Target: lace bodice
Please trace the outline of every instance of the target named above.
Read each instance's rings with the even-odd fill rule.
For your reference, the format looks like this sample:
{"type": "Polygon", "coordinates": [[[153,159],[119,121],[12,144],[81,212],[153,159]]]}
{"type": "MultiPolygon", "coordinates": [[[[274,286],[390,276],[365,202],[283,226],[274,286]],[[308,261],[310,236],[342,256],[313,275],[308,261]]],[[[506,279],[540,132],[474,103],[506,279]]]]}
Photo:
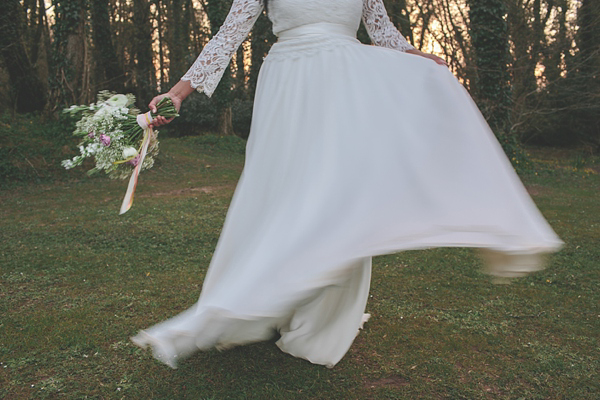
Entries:
{"type": "MultiPolygon", "coordinates": [[[[405,51],[413,48],[390,21],[382,0],[269,0],[269,17],[273,23],[273,32],[277,35],[281,32],[303,25],[325,22],[344,25],[356,31],[362,18],[370,37],[375,45],[405,51]]],[[[263,0],[234,0],[228,16],[218,32],[204,48],[195,62],[182,79],[190,82],[191,86],[211,97],[233,55],[247,36],[263,9],[263,0]]]]}

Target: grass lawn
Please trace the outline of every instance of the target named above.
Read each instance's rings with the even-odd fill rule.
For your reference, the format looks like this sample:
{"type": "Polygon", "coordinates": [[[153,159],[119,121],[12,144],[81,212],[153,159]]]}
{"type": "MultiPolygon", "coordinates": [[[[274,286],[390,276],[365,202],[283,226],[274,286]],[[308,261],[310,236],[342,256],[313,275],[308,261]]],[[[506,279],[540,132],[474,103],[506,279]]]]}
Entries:
{"type": "Polygon", "coordinates": [[[243,141],[206,136],[162,140],[162,162],[141,176],[134,206],[126,215],[117,216],[127,182],[110,180],[102,176],[86,177],[83,171],[69,171],[68,178],[52,183],[22,184],[0,191],[0,399],[34,398],[347,399],[431,398],[472,399],[600,399],[600,215],[598,162],[567,151],[531,149],[533,159],[543,167],[522,177],[543,214],[566,244],[564,250],[550,258],[548,269],[508,285],[494,285],[480,271],[480,262],[470,249],[440,249],[407,252],[375,258],[371,296],[367,310],[374,315],[343,360],[332,370],[283,354],[271,343],[260,343],[223,352],[201,352],[182,362],[177,370],[169,369],[129,342],[130,336],[191,306],[196,300],[243,162],[243,141]]]}

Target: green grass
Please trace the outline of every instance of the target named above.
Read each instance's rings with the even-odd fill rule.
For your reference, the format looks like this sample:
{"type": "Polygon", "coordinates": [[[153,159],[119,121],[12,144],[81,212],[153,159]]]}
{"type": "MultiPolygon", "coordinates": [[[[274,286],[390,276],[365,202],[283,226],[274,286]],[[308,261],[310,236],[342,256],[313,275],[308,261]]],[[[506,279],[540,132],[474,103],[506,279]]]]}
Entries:
{"type": "Polygon", "coordinates": [[[133,210],[122,216],[117,215],[127,182],[109,180],[101,176],[86,177],[83,170],[63,172],[60,180],[33,184],[21,183],[1,191],[0,248],[0,399],[51,398],[330,399],[448,398],[455,399],[591,399],[600,397],[600,243],[600,220],[598,159],[573,151],[531,150],[534,162],[543,166],[522,176],[539,207],[566,244],[564,250],[552,257],[546,270],[508,285],[494,285],[479,271],[481,264],[471,249],[441,249],[413,251],[375,258],[369,311],[374,315],[343,360],[332,370],[281,353],[272,343],[261,343],[224,352],[201,352],[182,362],[178,370],[169,369],[129,342],[129,336],[184,309],[195,303],[237,179],[243,166],[243,141],[209,136],[161,140],[162,161],[141,176],[133,210]]]}

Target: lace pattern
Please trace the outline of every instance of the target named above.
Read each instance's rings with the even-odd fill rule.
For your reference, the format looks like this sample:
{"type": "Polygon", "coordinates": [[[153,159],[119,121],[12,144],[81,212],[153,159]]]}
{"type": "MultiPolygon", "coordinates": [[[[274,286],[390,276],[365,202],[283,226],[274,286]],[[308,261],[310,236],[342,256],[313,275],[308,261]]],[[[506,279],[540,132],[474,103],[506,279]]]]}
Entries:
{"type": "Polygon", "coordinates": [[[379,46],[398,50],[404,52],[414,48],[401,34],[395,26],[391,22],[387,14],[384,4],[382,0],[363,0],[363,21],[369,35],[374,44],[379,46]]]}
{"type": "MultiPolygon", "coordinates": [[[[189,82],[192,87],[210,97],[216,88],[233,55],[248,35],[264,8],[263,0],[234,0],[228,16],[216,35],[208,42],[192,66],[181,79],[189,82]]],[[[279,0],[279,3],[273,5],[274,28],[277,24],[282,29],[288,29],[307,23],[320,22],[320,16],[319,9],[339,13],[338,17],[351,27],[360,20],[361,0],[326,0],[332,3],[321,0],[279,0]],[[298,3],[303,6],[304,15],[298,15],[298,3]],[[278,15],[276,6],[281,9],[278,15]]],[[[405,51],[413,48],[390,21],[382,0],[362,0],[362,18],[370,37],[375,45],[389,48],[401,51],[405,51]]],[[[334,45],[338,42],[333,37],[320,43],[312,45],[318,48],[334,45]]],[[[304,50],[298,54],[305,54],[304,50]]],[[[343,43],[348,44],[347,39],[343,43]]]]}
{"type": "Polygon", "coordinates": [[[234,0],[230,11],[224,23],[220,28],[217,34],[206,45],[192,66],[181,79],[189,82],[192,87],[210,97],[213,93],[233,55],[249,33],[263,9],[262,0],[234,0]]]}

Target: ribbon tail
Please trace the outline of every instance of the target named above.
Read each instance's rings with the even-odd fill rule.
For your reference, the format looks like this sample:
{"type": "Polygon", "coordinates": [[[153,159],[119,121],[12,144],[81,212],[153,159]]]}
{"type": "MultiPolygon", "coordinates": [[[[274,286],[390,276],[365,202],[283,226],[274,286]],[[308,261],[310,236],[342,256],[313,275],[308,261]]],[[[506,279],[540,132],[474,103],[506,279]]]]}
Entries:
{"type": "Polygon", "coordinates": [[[136,189],[138,178],[140,172],[145,158],[152,133],[152,128],[145,128],[144,136],[139,161],[134,170],[130,178],[127,190],[120,209],[119,215],[126,213],[131,207],[133,203],[135,189],[136,189]]]}

